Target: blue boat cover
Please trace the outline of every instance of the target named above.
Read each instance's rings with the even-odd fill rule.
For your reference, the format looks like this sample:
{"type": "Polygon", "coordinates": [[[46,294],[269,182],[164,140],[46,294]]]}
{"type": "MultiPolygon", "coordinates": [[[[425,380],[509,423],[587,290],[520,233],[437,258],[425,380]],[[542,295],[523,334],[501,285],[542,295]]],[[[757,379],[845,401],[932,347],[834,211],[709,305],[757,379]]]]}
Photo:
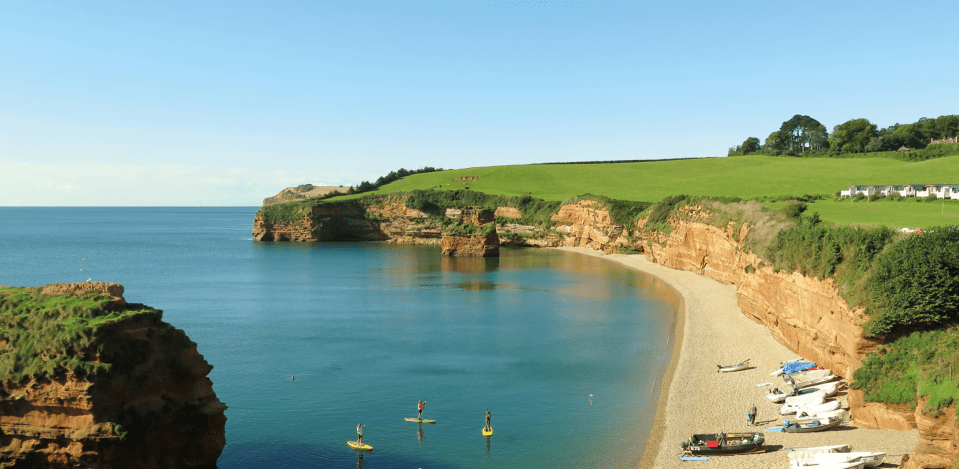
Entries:
{"type": "Polygon", "coordinates": [[[797,362],[793,363],[789,363],[781,367],[784,374],[788,374],[801,371],[807,370],[816,366],[816,363],[806,362],[797,362]]]}
{"type": "Polygon", "coordinates": [[[699,456],[685,456],[685,455],[680,457],[680,460],[687,461],[707,461],[711,459],[709,457],[699,456]]]}

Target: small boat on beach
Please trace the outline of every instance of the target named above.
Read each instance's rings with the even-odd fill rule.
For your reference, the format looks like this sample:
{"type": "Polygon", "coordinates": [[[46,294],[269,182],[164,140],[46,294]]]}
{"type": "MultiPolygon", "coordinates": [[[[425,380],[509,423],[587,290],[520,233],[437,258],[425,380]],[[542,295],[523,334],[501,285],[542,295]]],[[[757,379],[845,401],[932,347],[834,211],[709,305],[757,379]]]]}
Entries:
{"type": "Polygon", "coordinates": [[[827,369],[822,370],[816,370],[809,372],[801,372],[804,374],[798,375],[784,375],[784,379],[794,388],[798,389],[829,382],[837,378],[827,369]]]}
{"type": "Polygon", "coordinates": [[[842,418],[835,418],[823,419],[800,420],[792,421],[787,419],[783,423],[783,431],[789,433],[804,433],[817,432],[831,429],[837,427],[842,424],[842,418]]]}
{"type": "Polygon", "coordinates": [[[815,403],[803,404],[796,406],[783,405],[780,410],[780,415],[796,414],[800,412],[805,412],[805,415],[811,416],[831,411],[837,410],[841,407],[839,401],[833,400],[832,401],[815,403]]]}
{"type": "Polygon", "coordinates": [[[827,411],[810,411],[807,407],[802,409],[798,409],[796,413],[796,418],[821,418],[841,417],[845,420],[847,417],[848,411],[843,409],[838,409],[827,411]]]}
{"type": "Polygon", "coordinates": [[[844,453],[807,453],[800,455],[789,454],[790,467],[804,467],[817,468],[840,467],[858,467],[856,466],[841,466],[848,463],[857,464],[861,464],[865,467],[876,467],[883,463],[886,453],[880,452],[848,452],[844,453]]]}
{"type": "Polygon", "coordinates": [[[792,449],[788,454],[788,459],[800,459],[810,457],[815,454],[822,453],[848,453],[852,451],[852,447],[848,444],[838,445],[812,447],[805,447],[792,449]]]}
{"type": "Polygon", "coordinates": [[[772,376],[783,374],[789,374],[806,370],[817,367],[816,363],[799,361],[795,361],[787,363],[783,363],[781,367],[770,374],[772,376]]]}
{"type": "Polygon", "coordinates": [[[775,403],[783,402],[786,398],[810,394],[819,391],[824,391],[827,397],[836,393],[838,389],[838,382],[830,382],[798,389],[794,389],[789,393],[780,390],[776,388],[771,391],[766,393],[765,396],[771,401],[775,403]]]}
{"type": "Polygon", "coordinates": [[[820,464],[819,460],[812,458],[814,459],[789,461],[790,469],[840,469],[863,469],[866,463],[861,461],[857,462],[840,462],[820,464]]]}
{"type": "Polygon", "coordinates": [[[681,443],[684,453],[692,455],[731,455],[763,452],[764,433],[725,433],[721,432],[712,434],[693,434],[688,441],[681,443]]]}
{"type": "Polygon", "coordinates": [[[732,372],[737,371],[744,370],[750,367],[748,363],[751,359],[748,359],[740,363],[733,365],[717,365],[717,372],[732,372]]]}

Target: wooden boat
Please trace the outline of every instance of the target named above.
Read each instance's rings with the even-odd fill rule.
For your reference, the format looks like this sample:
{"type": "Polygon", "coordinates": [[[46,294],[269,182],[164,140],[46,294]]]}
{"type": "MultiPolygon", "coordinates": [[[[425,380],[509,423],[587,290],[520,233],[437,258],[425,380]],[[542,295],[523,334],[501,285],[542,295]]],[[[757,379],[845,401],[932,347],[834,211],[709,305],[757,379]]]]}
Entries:
{"type": "Polygon", "coordinates": [[[763,452],[764,433],[720,433],[710,434],[693,434],[688,441],[682,443],[683,452],[694,455],[730,455],[763,452]]]}
{"type": "Polygon", "coordinates": [[[783,431],[789,433],[805,433],[822,431],[832,429],[842,424],[842,419],[838,418],[831,418],[827,419],[819,419],[792,421],[788,420],[788,419],[783,422],[783,431]]]}
{"type": "Polygon", "coordinates": [[[740,363],[733,365],[717,365],[717,372],[730,372],[743,370],[749,368],[749,364],[750,358],[740,363]]]}
{"type": "Polygon", "coordinates": [[[809,394],[820,390],[825,391],[827,397],[836,393],[838,389],[838,382],[831,382],[810,386],[805,388],[795,389],[788,393],[780,390],[777,388],[772,391],[765,394],[766,397],[771,401],[775,403],[783,402],[788,397],[792,397],[809,394]]]}

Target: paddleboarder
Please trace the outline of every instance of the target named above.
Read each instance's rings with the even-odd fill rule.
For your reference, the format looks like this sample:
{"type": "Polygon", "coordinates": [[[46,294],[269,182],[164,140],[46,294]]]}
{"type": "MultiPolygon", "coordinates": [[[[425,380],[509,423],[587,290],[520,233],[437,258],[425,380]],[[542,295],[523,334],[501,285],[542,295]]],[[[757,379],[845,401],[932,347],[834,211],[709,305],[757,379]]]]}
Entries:
{"type": "Polygon", "coordinates": [[[425,406],[425,402],[424,400],[420,400],[417,405],[418,413],[418,417],[416,417],[420,420],[422,420],[422,413],[425,406]]]}
{"type": "Polygon", "coordinates": [[[358,435],[357,440],[357,446],[363,446],[363,428],[365,428],[365,425],[359,423],[356,430],[358,435]]]}
{"type": "Polygon", "coordinates": [[[489,410],[487,410],[486,413],[486,425],[485,430],[490,432],[491,428],[491,414],[489,410]]]}

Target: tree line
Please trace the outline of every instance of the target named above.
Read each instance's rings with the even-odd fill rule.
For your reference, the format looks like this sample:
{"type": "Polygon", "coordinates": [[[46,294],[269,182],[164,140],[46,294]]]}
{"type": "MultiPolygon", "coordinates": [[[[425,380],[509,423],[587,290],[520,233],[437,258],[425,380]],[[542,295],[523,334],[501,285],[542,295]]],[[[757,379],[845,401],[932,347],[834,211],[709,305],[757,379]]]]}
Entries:
{"type": "Polygon", "coordinates": [[[911,150],[923,149],[933,141],[959,137],[959,115],[947,115],[936,118],[920,118],[917,122],[909,124],[896,124],[881,129],[867,119],[863,118],[853,119],[833,127],[832,132],[828,132],[825,126],[812,117],[797,114],[787,121],[783,122],[779,130],[774,131],[761,143],[758,137],[749,137],[741,144],[729,148],[727,156],[737,156],[757,153],[775,156],[832,156],[844,153],[862,153],[884,151],[895,151],[904,148],[911,150]]]}

